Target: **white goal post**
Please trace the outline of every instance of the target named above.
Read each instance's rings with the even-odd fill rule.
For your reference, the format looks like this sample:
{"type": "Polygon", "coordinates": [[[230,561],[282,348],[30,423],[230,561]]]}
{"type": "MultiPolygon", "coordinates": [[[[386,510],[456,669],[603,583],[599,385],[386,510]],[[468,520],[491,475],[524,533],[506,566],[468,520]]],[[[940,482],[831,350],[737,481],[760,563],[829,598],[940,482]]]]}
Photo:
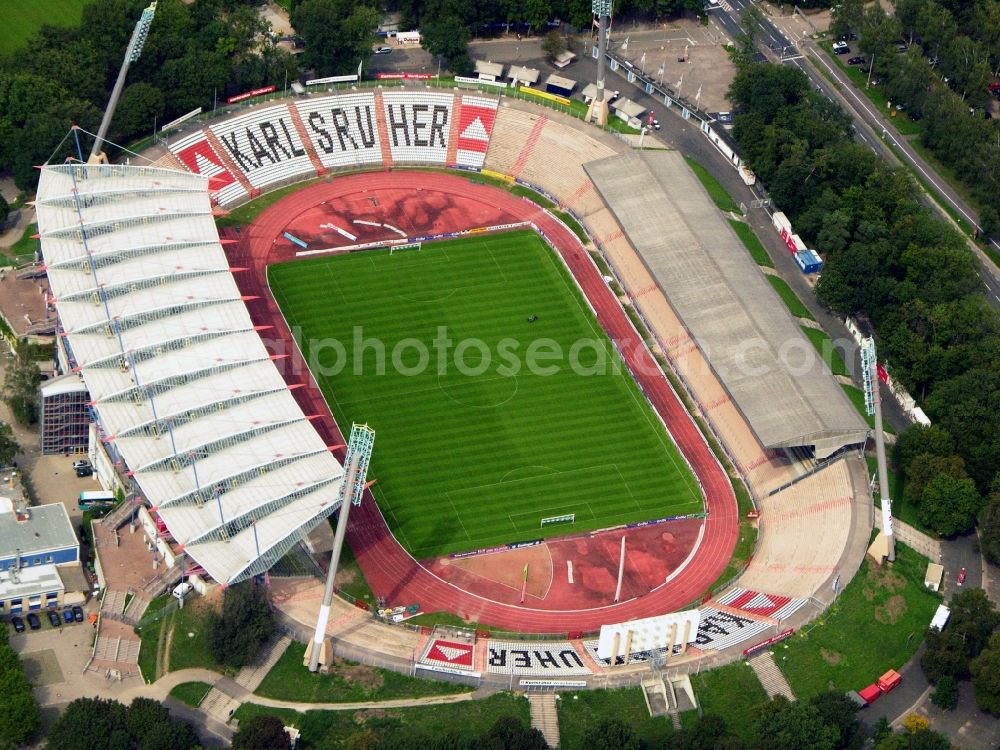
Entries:
{"type": "Polygon", "coordinates": [[[415,250],[419,251],[422,247],[422,242],[416,242],[414,243],[395,244],[390,246],[390,255],[391,255],[398,251],[407,250],[415,250]]]}
{"type": "Polygon", "coordinates": [[[575,523],[575,513],[566,514],[548,517],[543,517],[540,521],[540,527],[545,527],[546,525],[550,525],[566,523],[575,523]]]}

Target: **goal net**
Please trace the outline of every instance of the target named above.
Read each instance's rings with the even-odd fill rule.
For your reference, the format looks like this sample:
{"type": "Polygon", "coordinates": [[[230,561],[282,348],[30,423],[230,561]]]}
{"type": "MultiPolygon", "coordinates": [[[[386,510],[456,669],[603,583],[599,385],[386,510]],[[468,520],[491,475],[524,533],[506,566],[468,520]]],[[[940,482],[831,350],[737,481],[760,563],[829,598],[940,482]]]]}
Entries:
{"type": "Polygon", "coordinates": [[[414,243],[397,244],[390,246],[390,255],[400,251],[413,250],[419,251],[422,246],[422,242],[416,242],[414,243]]]}

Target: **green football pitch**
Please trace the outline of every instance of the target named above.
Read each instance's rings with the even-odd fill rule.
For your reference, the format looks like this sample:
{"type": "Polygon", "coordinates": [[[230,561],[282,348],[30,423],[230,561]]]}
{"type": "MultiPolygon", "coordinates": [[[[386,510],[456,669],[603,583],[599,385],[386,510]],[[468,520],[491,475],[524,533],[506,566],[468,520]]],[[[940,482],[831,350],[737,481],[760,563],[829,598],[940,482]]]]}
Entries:
{"type": "Polygon", "coordinates": [[[369,476],[378,480],[372,489],[391,529],[411,554],[423,558],[506,543],[601,528],[658,517],[702,512],[701,493],[691,472],[595,318],[561,262],[536,234],[522,232],[438,243],[392,253],[382,250],[296,261],[269,268],[269,285],[291,328],[297,329],[304,355],[344,433],[352,422],[368,422],[377,434],[369,476]],[[542,525],[542,519],[575,513],[575,521],[542,525]]]}

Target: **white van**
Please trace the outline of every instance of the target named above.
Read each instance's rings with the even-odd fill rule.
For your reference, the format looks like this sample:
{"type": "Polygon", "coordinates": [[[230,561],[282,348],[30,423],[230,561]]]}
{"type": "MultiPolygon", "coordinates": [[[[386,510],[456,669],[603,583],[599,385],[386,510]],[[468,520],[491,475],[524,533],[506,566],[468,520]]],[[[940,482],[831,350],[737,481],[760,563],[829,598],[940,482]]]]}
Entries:
{"type": "Polygon", "coordinates": [[[175,587],[172,592],[173,596],[179,600],[183,601],[186,596],[194,587],[188,582],[182,582],[175,587]]]}

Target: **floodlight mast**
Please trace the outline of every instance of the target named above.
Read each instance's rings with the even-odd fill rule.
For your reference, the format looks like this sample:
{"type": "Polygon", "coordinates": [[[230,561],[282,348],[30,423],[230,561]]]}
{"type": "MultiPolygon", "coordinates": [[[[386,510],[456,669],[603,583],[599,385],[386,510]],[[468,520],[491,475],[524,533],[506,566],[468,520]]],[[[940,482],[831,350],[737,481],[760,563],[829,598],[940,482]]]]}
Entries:
{"type": "Polygon", "coordinates": [[[877,358],[874,339],[869,337],[862,341],[861,354],[863,369],[863,379],[865,387],[866,412],[875,419],[874,429],[876,445],[876,453],[882,516],[882,533],[886,540],[887,560],[892,563],[895,559],[895,541],[888,476],[882,420],[881,399],[878,384],[877,358]]]}
{"type": "Polygon", "coordinates": [[[323,597],[311,648],[309,667],[309,671],[316,672],[319,666],[320,653],[325,637],[334,590],[334,584],[347,528],[350,506],[361,504],[374,438],[374,431],[367,424],[361,425],[355,423],[352,427],[347,453],[345,457],[345,469],[344,478],[339,492],[340,508],[323,597]]]}
{"type": "Polygon", "coordinates": [[[596,93],[588,112],[588,121],[595,121],[601,125],[606,125],[608,117],[608,103],[605,96],[605,66],[607,47],[608,24],[612,9],[612,0],[592,0],[592,12],[598,19],[599,30],[596,93]]]}
{"type": "Polygon", "coordinates": [[[110,98],[106,107],[88,162],[92,164],[108,162],[107,158],[102,149],[109,127],[126,79],[130,64],[138,60],[149,32],[149,28],[154,18],[157,2],[154,0],[143,12],[133,31],[126,53],[110,98]]]}

